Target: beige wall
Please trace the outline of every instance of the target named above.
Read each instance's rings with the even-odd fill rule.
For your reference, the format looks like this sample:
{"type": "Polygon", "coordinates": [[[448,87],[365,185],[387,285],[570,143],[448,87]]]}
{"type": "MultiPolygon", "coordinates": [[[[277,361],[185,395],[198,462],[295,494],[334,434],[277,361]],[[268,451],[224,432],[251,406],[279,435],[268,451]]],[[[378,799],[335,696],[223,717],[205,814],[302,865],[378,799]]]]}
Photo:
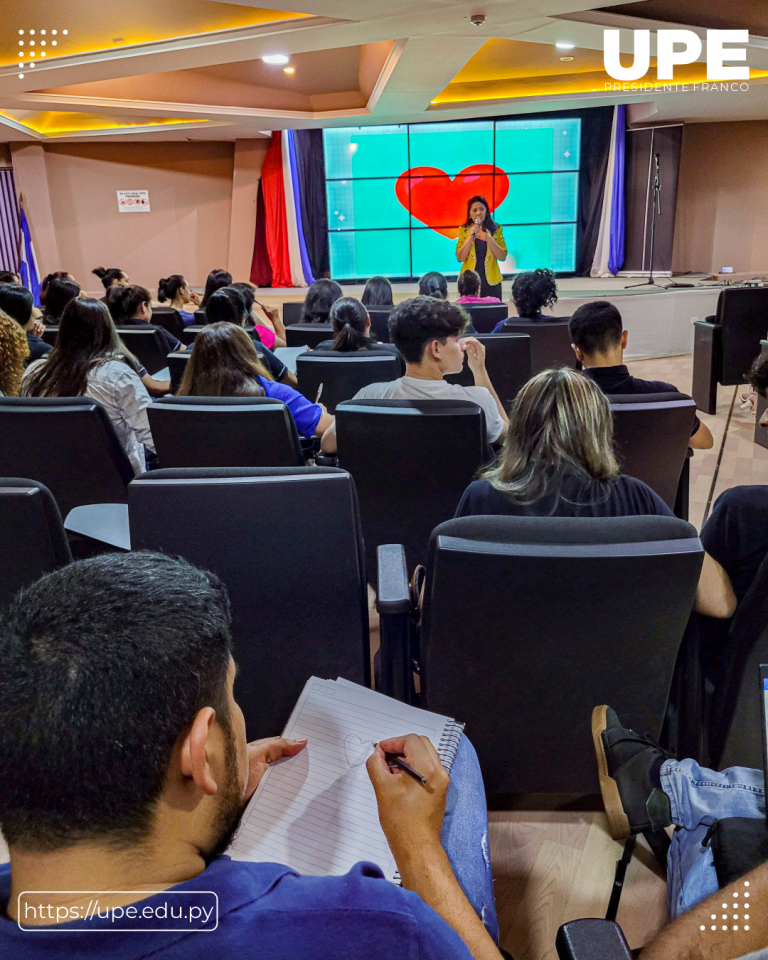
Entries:
{"type": "MultiPolygon", "coordinates": [[[[13,149],[18,189],[24,190],[28,206],[32,197],[39,209],[28,211],[42,271],[68,269],[90,293],[101,290],[99,280],[89,272],[98,265],[123,268],[134,281],[155,290],[159,277],[182,272],[193,286],[203,284],[210,269],[228,266],[235,144],[229,142],[168,142],[164,143],[78,144],[50,144],[13,149]],[[119,189],[149,189],[151,213],[119,214],[115,192],[119,189]],[[45,219],[43,188],[48,190],[50,202],[47,225],[45,219]]],[[[250,263],[251,249],[245,258],[250,263]]]]}
{"type": "Polygon", "coordinates": [[[673,258],[673,270],[717,272],[724,266],[733,267],[735,273],[751,275],[768,274],[768,121],[686,124],[683,136],[673,258]]]}

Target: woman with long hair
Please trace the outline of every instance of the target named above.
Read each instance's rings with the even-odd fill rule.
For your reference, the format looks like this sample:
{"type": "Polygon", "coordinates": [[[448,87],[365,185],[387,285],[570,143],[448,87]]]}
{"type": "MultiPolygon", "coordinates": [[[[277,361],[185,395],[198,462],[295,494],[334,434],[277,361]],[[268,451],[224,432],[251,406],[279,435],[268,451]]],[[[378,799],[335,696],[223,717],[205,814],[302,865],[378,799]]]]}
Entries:
{"type": "Polygon", "coordinates": [[[456,516],[498,514],[573,517],[601,517],[647,515],[673,516],[672,512],[656,493],[640,480],[620,474],[613,448],[613,421],[609,402],[598,386],[587,377],[568,367],[540,372],[524,386],[513,403],[509,419],[509,428],[499,457],[463,494],[456,516]]]}
{"type": "Polygon", "coordinates": [[[52,277],[47,286],[43,318],[44,324],[55,325],[59,324],[62,315],[67,304],[80,295],[81,287],[76,281],[61,277],[52,277]]]}
{"type": "Polygon", "coordinates": [[[158,283],[158,301],[162,304],[170,300],[170,306],[179,313],[185,326],[192,325],[196,323],[194,312],[186,309],[189,304],[197,309],[201,303],[201,296],[191,289],[184,275],[172,275],[167,278],[161,278],[158,283]]]}
{"type": "Polygon", "coordinates": [[[435,271],[431,271],[424,274],[419,281],[418,294],[421,296],[429,296],[435,299],[448,300],[448,295],[447,280],[442,273],[435,271]]]}
{"type": "Polygon", "coordinates": [[[461,271],[475,270],[480,277],[480,296],[502,298],[502,276],[499,266],[499,261],[505,261],[508,256],[502,228],[491,219],[489,203],[484,196],[477,195],[470,198],[467,207],[467,217],[460,229],[456,247],[456,259],[462,263],[461,271]]]}
{"type": "Polygon", "coordinates": [[[328,322],[331,307],[343,294],[339,284],[327,278],[323,278],[316,281],[309,288],[304,301],[301,317],[301,323],[324,323],[328,322]]]}
{"type": "Polygon", "coordinates": [[[66,397],[89,396],[103,406],[111,420],[136,473],[144,472],[146,465],[145,447],[155,453],[146,410],[152,401],[138,373],[140,365],[119,338],[107,307],[99,300],[88,298],[75,298],[68,303],[62,315],[56,345],[50,353],[27,368],[22,381],[21,395],[32,397],[66,397]]]}
{"type": "Polygon", "coordinates": [[[362,304],[367,307],[373,307],[394,306],[392,287],[390,281],[386,278],[382,276],[376,276],[367,281],[361,299],[362,304]]]}
{"type": "Polygon", "coordinates": [[[46,303],[47,291],[51,281],[55,279],[67,279],[76,282],[74,276],[67,271],[56,271],[45,276],[41,281],[40,296],[40,305],[44,308],[46,303]]]}
{"type": "Polygon", "coordinates": [[[255,289],[252,284],[244,282],[236,282],[231,284],[231,288],[240,291],[246,304],[247,316],[245,324],[246,328],[255,329],[261,342],[269,349],[286,346],[285,328],[276,308],[258,304],[266,318],[257,317],[253,308],[257,302],[255,296],[255,289]]]}
{"type": "Polygon", "coordinates": [[[207,308],[208,301],[214,293],[224,287],[231,285],[233,281],[231,274],[225,270],[221,269],[215,269],[209,273],[206,282],[203,298],[200,305],[203,309],[207,308]]]}
{"type": "Polygon", "coordinates": [[[283,401],[290,410],[300,434],[305,437],[321,436],[334,420],[322,405],[311,403],[296,390],[287,385],[276,383],[259,357],[252,340],[242,328],[229,322],[216,322],[206,326],[197,336],[177,395],[208,397],[268,396],[283,401]]]}
{"type": "MultiPolygon", "coordinates": [[[[152,323],[152,308],[150,291],[136,284],[128,286],[114,286],[107,293],[107,306],[116,326],[128,326],[152,323]]],[[[168,353],[185,351],[187,346],[183,344],[165,328],[160,327],[168,353]]]]}
{"type": "Polygon", "coordinates": [[[365,306],[357,299],[350,297],[343,297],[333,304],[329,317],[333,330],[333,338],[321,342],[314,348],[313,353],[328,351],[346,353],[365,351],[371,353],[382,353],[393,354],[400,358],[403,372],[404,372],[404,363],[398,350],[393,344],[380,343],[371,332],[371,321],[365,306]]]}
{"type": "Polygon", "coordinates": [[[29,347],[24,329],[17,321],[0,310],[0,396],[17,396],[21,385],[25,366],[25,362],[29,355],[29,347]]]}

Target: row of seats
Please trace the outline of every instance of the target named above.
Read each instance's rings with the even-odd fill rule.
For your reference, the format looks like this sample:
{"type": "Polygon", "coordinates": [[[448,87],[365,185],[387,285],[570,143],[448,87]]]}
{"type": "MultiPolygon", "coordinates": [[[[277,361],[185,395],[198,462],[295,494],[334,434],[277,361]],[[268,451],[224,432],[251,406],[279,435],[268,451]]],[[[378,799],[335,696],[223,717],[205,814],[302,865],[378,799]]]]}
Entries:
{"type": "MultiPolygon", "coordinates": [[[[473,517],[442,522],[430,533],[421,625],[415,626],[404,547],[399,543],[379,547],[378,608],[381,620],[381,659],[378,687],[389,694],[465,720],[478,752],[492,804],[511,794],[598,794],[587,722],[594,703],[609,702],[631,726],[661,734],[678,653],[695,594],[704,552],[694,528],[682,520],[660,517],[592,519],[473,517]],[[420,696],[411,681],[414,667],[420,675],[420,696]]],[[[160,550],[216,572],[230,588],[238,677],[236,691],[249,731],[281,729],[308,675],[340,676],[359,683],[370,683],[366,563],[356,485],[348,472],[334,468],[230,469],[159,470],[131,480],[127,490],[133,549],[160,550]]],[[[1,605],[19,588],[71,559],[56,502],[44,485],[28,480],[0,480],[0,524],[8,533],[2,550],[1,605]]],[[[733,628],[742,629],[741,650],[713,699],[734,709],[713,712],[708,733],[715,765],[726,755],[730,763],[759,766],[761,744],[756,668],[768,655],[768,636],[745,615],[733,628]]],[[[690,724],[705,725],[697,690],[682,686],[674,709],[690,724]]],[[[768,562],[759,576],[768,580],[768,562]]]]}

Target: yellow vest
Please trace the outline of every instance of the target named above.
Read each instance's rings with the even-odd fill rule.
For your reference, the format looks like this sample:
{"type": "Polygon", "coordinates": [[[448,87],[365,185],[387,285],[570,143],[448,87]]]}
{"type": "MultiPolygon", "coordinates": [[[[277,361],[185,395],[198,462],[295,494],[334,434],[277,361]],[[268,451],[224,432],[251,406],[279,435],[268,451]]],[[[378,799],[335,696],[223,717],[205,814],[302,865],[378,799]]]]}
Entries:
{"type": "MultiPolygon", "coordinates": [[[[489,285],[494,285],[502,282],[502,276],[496,257],[488,245],[485,260],[485,268],[486,278],[489,285]]],[[[461,271],[474,270],[476,266],[476,256],[475,243],[473,242],[466,260],[462,264],[461,271]]],[[[460,229],[456,248],[457,252],[468,239],[471,228],[463,225],[460,229]]],[[[504,240],[502,227],[498,226],[493,235],[495,242],[507,253],[506,245],[504,240]]]]}

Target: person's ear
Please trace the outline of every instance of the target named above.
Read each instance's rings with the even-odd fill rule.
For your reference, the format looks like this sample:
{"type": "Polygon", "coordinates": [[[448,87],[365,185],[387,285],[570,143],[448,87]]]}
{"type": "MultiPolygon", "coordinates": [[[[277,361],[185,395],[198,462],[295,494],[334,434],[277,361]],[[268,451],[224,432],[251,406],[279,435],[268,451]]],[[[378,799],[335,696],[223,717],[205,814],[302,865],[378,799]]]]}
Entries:
{"type": "Polygon", "coordinates": [[[571,346],[575,354],[578,361],[583,364],[584,356],[583,352],[579,349],[572,343],[571,346]]]}
{"type": "Polygon", "coordinates": [[[628,337],[628,332],[625,328],[622,333],[621,340],[621,346],[622,350],[626,349],[628,337]]]}
{"type": "Polygon", "coordinates": [[[371,324],[370,316],[367,316],[365,328],[365,332],[367,336],[370,332],[371,324]]]}
{"type": "Polygon", "coordinates": [[[215,711],[210,707],[206,707],[199,711],[181,745],[180,759],[181,771],[184,776],[192,779],[197,787],[206,795],[214,795],[217,791],[218,787],[211,770],[208,758],[208,747],[215,720],[215,711]]]}
{"type": "Polygon", "coordinates": [[[441,345],[438,339],[434,339],[429,342],[425,351],[425,358],[428,353],[431,358],[439,361],[441,352],[441,345]]]}

